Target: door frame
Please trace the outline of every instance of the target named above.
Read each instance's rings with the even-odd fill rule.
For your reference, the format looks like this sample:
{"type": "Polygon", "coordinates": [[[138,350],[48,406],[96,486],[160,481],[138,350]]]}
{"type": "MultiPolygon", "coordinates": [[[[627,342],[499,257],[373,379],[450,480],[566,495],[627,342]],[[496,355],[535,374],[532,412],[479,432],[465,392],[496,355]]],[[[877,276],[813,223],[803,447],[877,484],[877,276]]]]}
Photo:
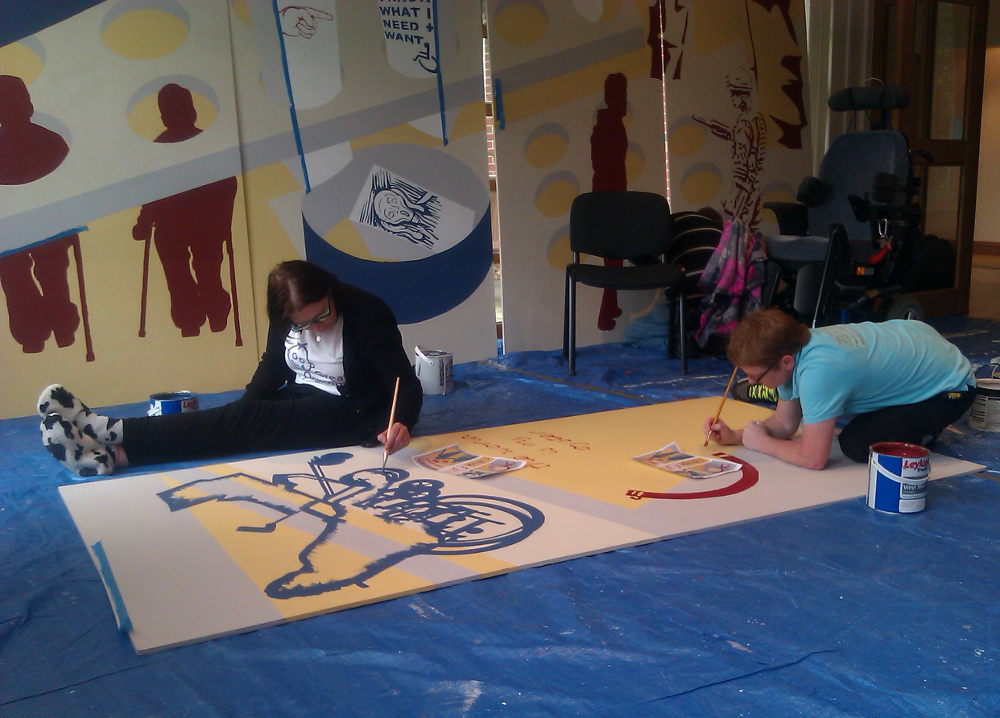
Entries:
{"type": "MultiPolygon", "coordinates": [[[[928,128],[919,126],[921,118],[913,105],[893,112],[893,125],[908,136],[910,149],[922,149],[933,155],[935,161],[930,166],[962,166],[959,194],[957,235],[954,239],[956,252],[956,281],[952,288],[914,293],[927,316],[968,313],[974,236],[986,47],[989,0],[946,0],[951,3],[971,7],[968,65],[966,75],[963,140],[928,139],[928,128]]],[[[913,48],[917,23],[916,10],[917,0],[876,0],[873,17],[872,52],[872,74],[907,90],[912,98],[921,97],[920,89],[929,87],[933,83],[934,32],[924,32],[924,56],[930,58],[922,75],[915,75],[913,52],[903,52],[902,48],[913,48]],[[896,16],[891,46],[896,49],[896,57],[889,57],[888,16],[891,8],[895,8],[896,16]]],[[[934,25],[938,0],[923,0],[928,3],[929,27],[934,25]]],[[[926,207],[926,181],[920,188],[920,206],[926,207]]],[[[931,100],[931,91],[922,94],[927,100],[931,100]]],[[[930,115],[925,113],[928,124],[930,115]]]]}

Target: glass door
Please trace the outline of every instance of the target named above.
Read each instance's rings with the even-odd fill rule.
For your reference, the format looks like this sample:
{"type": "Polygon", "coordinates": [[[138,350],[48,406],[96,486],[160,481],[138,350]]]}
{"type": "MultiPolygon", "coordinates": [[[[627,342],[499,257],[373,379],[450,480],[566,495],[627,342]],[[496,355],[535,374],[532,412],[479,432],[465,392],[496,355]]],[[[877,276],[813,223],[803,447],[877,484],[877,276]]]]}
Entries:
{"type": "Polygon", "coordinates": [[[893,125],[908,136],[911,150],[920,151],[914,159],[914,172],[921,180],[919,201],[924,210],[923,232],[941,237],[951,244],[956,258],[954,283],[950,288],[922,292],[916,295],[927,315],[967,313],[972,256],[988,9],[988,0],[879,0],[876,4],[872,69],[874,77],[903,87],[911,94],[909,107],[894,112],[893,125]]]}

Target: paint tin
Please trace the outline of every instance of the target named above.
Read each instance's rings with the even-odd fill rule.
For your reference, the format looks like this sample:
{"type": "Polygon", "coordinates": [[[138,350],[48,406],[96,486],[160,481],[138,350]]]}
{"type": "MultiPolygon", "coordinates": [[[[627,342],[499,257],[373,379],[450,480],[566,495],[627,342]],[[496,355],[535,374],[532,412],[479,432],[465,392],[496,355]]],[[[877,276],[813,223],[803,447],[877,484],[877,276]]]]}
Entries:
{"type": "Polygon", "coordinates": [[[188,391],[168,392],[157,393],[150,396],[150,406],[147,412],[148,416],[158,416],[163,414],[192,412],[198,410],[198,394],[188,391]]]}
{"type": "Polygon", "coordinates": [[[930,471],[929,450],[919,445],[903,442],[879,442],[871,445],[869,453],[869,485],[866,504],[871,508],[890,513],[916,513],[924,510],[926,505],[927,484],[930,471]]]}
{"type": "Polygon", "coordinates": [[[415,372],[421,384],[423,393],[429,395],[450,393],[453,389],[453,357],[451,353],[439,350],[422,350],[418,345],[415,349],[415,372]]]}
{"type": "Polygon", "coordinates": [[[973,402],[969,418],[969,426],[976,429],[994,432],[1000,431],[1000,379],[994,378],[979,378],[977,382],[977,394],[973,402]]]}

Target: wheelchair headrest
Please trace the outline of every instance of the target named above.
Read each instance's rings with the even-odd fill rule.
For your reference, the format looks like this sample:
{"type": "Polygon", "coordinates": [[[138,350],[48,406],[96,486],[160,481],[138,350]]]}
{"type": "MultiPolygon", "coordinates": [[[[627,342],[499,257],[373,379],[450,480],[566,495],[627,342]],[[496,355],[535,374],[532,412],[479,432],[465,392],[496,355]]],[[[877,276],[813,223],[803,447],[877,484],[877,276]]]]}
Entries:
{"type": "Polygon", "coordinates": [[[801,183],[797,191],[796,200],[808,207],[816,207],[821,205],[833,194],[833,188],[831,184],[816,177],[806,177],[801,183]]]}
{"type": "Polygon", "coordinates": [[[887,85],[877,86],[849,87],[835,93],[828,99],[828,105],[831,110],[841,112],[864,110],[888,110],[905,108],[909,103],[909,93],[899,86],[887,85]]]}

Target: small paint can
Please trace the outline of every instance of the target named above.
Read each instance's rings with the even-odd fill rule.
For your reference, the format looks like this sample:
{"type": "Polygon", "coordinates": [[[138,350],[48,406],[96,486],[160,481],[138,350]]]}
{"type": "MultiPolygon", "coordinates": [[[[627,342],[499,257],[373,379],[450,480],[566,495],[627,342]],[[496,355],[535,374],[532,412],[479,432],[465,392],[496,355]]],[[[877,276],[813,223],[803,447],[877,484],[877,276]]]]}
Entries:
{"type": "Polygon", "coordinates": [[[147,414],[151,416],[158,416],[166,414],[191,412],[198,410],[198,394],[188,391],[168,392],[157,393],[150,396],[150,404],[147,414]]]}
{"type": "Polygon", "coordinates": [[[415,372],[421,383],[423,394],[433,395],[450,393],[453,389],[453,357],[451,353],[439,350],[422,350],[418,345],[415,349],[415,372]]]}
{"type": "Polygon", "coordinates": [[[927,484],[930,471],[929,450],[922,446],[905,442],[881,442],[870,445],[869,453],[869,481],[867,504],[870,508],[891,513],[916,513],[924,510],[926,505],[927,484]]]}
{"type": "Polygon", "coordinates": [[[970,427],[981,430],[996,432],[1000,431],[1000,378],[979,378],[977,382],[977,393],[972,405],[969,417],[969,423],[970,427]]]}

